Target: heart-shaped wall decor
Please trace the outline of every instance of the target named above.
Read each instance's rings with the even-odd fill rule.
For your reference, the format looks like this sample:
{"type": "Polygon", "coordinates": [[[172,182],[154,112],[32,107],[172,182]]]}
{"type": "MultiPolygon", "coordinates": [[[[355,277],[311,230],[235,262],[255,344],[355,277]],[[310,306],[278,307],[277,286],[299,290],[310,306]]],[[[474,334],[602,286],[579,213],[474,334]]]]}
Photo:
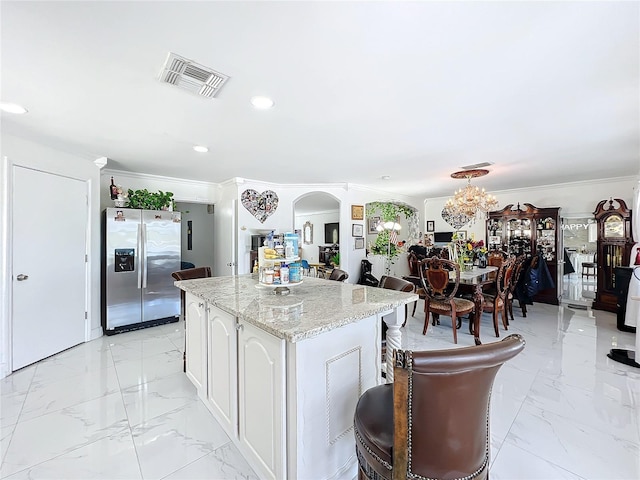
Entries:
{"type": "Polygon", "coordinates": [[[276,193],[270,190],[259,193],[252,189],[247,189],[242,193],[241,198],[242,205],[255,217],[262,223],[264,223],[266,219],[276,211],[278,204],[278,197],[276,193]]]}
{"type": "Polygon", "coordinates": [[[443,219],[453,227],[457,231],[463,226],[470,222],[472,218],[466,215],[461,213],[457,214],[451,214],[446,208],[442,210],[441,215],[443,219]]]}

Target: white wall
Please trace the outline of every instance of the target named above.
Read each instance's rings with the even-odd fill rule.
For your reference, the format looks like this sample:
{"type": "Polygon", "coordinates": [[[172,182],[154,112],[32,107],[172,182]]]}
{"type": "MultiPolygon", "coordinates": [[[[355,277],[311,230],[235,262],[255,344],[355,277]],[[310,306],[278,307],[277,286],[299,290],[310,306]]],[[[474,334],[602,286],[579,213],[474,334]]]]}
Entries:
{"type": "MultiPolygon", "coordinates": [[[[268,189],[273,191],[278,195],[279,205],[275,213],[262,224],[242,206],[238,205],[238,268],[240,272],[249,271],[249,263],[250,235],[255,234],[257,230],[275,229],[279,233],[293,231],[295,226],[295,215],[293,206],[297,200],[313,192],[323,192],[335,197],[340,203],[339,220],[340,226],[340,241],[341,263],[340,268],[348,272],[349,276],[348,283],[356,283],[359,277],[361,259],[365,259],[366,249],[355,249],[355,242],[351,229],[352,224],[357,223],[365,225],[366,220],[351,220],[351,205],[364,205],[369,202],[394,200],[406,203],[418,208],[420,201],[411,197],[403,196],[397,196],[393,197],[388,193],[349,184],[323,184],[281,185],[245,179],[236,179],[238,183],[238,199],[245,189],[253,189],[260,193],[268,189]]],[[[314,227],[314,240],[318,234],[314,227]]],[[[322,239],[324,236],[324,225],[321,232],[322,239]]]]}
{"type": "MultiPolygon", "coordinates": [[[[561,207],[560,216],[576,217],[582,215],[590,217],[599,201],[611,198],[622,198],[628,206],[632,205],[633,188],[638,180],[631,177],[619,177],[594,181],[569,183],[539,187],[492,192],[496,197],[499,203],[497,211],[512,203],[515,209],[519,201],[520,204],[529,203],[537,207],[561,207]]],[[[423,221],[435,220],[435,231],[453,231],[454,229],[442,219],[441,212],[447,199],[443,197],[425,200],[423,221]]],[[[485,221],[477,221],[473,224],[462,227],[469,235],[473,233],[476,239],[486,239],[485,221]]],[[[480,181],[478,186],[482,186],[480,181]]]]}
{"type": "MultiPolygon", "coordinates": [[[[339,222],[340,215],[340,211],[337,209],[333,211],[321,212],[310,214],[301,214],[295,216],[295,229],[302,229],[304,224],[308,221],[312,223],[313,227],[313,243],[308,245],[303,243],[300,258],[305,259],[311,263],[317,263],[319,259],[319,246],[323,245],[327,245],[324,240],[324,227],[325,223],[330,223],[339,222]]],[[[340,233],[346,227],[340,225],[340,233]]]]}
{"type": "MultiPolygon", "coordinates": [[[[12,181],[11,174],[12,166],[17,165],[41,171],[65,176],[87,182],[89,186],[89,214],[88,275],[89,279],[88,292],[88,308],[87,341],[102,335],[100,311],[100,168],[93,163],[94,158],[84,158],[56,150],[10,135],[2,133],[2,166],[0,177],[0,184],[2,188],[2,207],[0,211],[0,224],[2,229],[0,290],[1,294],[0,327],[0,378],[9,373],[9,369],[11,301],[11,260],[13,255],[11,247],[11,226],[13,213],[10,208],[12,181]]],[[[41,199],[45,201],[55,201],[55,199],[41,199]]],[[[39,299],[34,299],[35,304],[39,299]]]]}
{"type": "Polygon", "coordinates": [[[193,263],[196,266],[214,266],[214,216],[209,212],[209,204],[176,202],[177,210],[181,212],[181,237],[182,241],[181,248],[181,261],[193,263]],[[188,250],[189,221],[192,221],[191,236],[191,243],[192,249],[188,250]]]}
{"type": "Polygon", "coordinates": [[[100,205],[102,209],[113,206],[113,202],[110,198],[110,177],[113,176],[115,184],[123,187],[125,192],[129,189],[133,190],[146,189],[152,192],[156,192],[160,190],[164,192],[172,192],[175,201],[209,204],[215,204],[218,199],[219,191],[219,185],[215,183],[143,174],[113,170],[106,168],[101,173],[100,183],[101,187],[100,205]]]}

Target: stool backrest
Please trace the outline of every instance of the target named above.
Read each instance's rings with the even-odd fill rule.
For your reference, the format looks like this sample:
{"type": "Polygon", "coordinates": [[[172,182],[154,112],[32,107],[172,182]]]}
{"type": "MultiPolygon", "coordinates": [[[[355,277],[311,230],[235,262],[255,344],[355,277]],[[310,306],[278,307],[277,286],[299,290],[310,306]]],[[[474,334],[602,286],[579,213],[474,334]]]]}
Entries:
{"type": "Polygon", "coordinates": [[[329,280],[333,280],[337,281],[344,282],[349,276],[347,272],[337,268],[334,268],[331,273],[329,277],[329,280]]]}
{"type": "Polygon", "coordinates": [[[389,289],[404,292],[413,292],[415,287],[413,283],[396,277],[383,275],[380,281],[378,286],[381,288],[389,289]]]}
{"type": "Polygon", "coordinates": [[[503,364],[521,352],[526,344],[520,335],[510,335],[501,341],[482,345],[455,349],[415,352],[397,349],[394,354],[394,411],[393,478],[487,478],[489,465],[489,404],[492,386],[497,372],[503,364]]]}

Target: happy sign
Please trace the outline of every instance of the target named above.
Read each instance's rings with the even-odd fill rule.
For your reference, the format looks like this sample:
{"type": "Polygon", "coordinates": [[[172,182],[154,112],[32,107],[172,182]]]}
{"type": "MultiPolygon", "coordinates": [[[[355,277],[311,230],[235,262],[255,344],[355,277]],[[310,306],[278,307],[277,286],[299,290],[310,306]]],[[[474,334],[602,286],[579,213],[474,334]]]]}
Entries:
{"type": "Polygon", "coordinates": [[[276,193],[270,190],[259,193],[252,189],[247,189],[242,193],[241,198],[242,205],[255,217],[262,223],[272,214],[274,213],[278,205],[278,197],[276,193]]]}

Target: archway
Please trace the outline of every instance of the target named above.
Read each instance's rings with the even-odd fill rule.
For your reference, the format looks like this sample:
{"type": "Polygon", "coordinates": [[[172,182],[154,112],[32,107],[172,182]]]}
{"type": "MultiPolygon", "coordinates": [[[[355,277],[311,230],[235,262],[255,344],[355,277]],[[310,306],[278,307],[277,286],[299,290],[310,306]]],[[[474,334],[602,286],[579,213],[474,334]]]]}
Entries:
{"type": "Polygon", "coordinates": [[[294,227],[302,239],[300,253],[301,259],[307,260],[311,264],[326,264],[339,252],[340,236],[340,200],[328,193],[316,191],[307,193],[295,200],[293,204],[294,222],[294,227]]]}

